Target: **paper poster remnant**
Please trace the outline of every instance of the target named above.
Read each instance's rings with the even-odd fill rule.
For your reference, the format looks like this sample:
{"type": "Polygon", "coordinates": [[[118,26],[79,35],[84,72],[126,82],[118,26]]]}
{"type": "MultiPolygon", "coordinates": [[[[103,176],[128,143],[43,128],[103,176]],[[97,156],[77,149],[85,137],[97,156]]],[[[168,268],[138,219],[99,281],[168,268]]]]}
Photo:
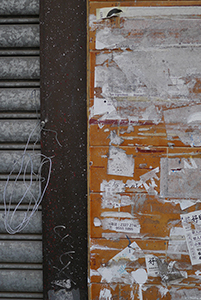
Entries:
{"type": "Polygon", "coordinates": [[[148,193],[151,194],[156,195],[158,192],[153,188],[157,187],[157,186],[154,179],[159,180],[158,176],[155,174],[159,172],[159,167],[156,168],[146,173],[141,176],[140,175],[140,180],[148,193]]]}
{"type": "Polygon", "coordinates": [[[156,195],[158,193],[155,188],[157,187],[155,179],[156,180],[160,180],[156,173],[159,173],[159,167],[147,172],[144,174],[140,176],[140,180],[136,181],[137,180],[128,180],[124,183],[123,181],[113,179],[109,181],[103,180],[101,184],[100,185],[100,189],[102,197],[102,207],[105,208],[115,208],[129,205],[135,200],[131,200],[131,197],[127,195],[122,195],[120,194],[125,192],[127,188],[132,189],[132,188],[139,189],[139,188],[143,189],[149,193],[147,194],[156,195]]]}
{"type": "Polygon", "coordinates": [[[110,146],[109,152],[108,165],[107,171],[109,175],[125,176],[129,177],[133,177],[134,171],[134,162],[133,155],[127,155],[124,149],[117,148],[113,146],[110,146]]]}
{"type": "MultiPolygon", "coordinates": [[[[198,62],[197,58],[199,54],[199,47],[194,47],[193,53],[189,47],[164,47],[165,49],[158,48],[155,46],[150,48],[148,45],[144,45],[144,47],[139,49],[138,48],[131,51],[125,50],[121,52],[113,52],[113,58],[108,60],[108,53],[105,54],[105,63],[107,67],[103,64],[95,67],[95,87],[100,89],[102,100],[126,100],[133,100],[156,101],[159,99],[163,101],[168,101],[166,99],[178,101],[178,99],[189,103],[189,99],[194,99],[198,100],[196,93],[191,93],[196,83],[197,74],[201,74],[201,63],[198,62]],[[193,78],[188,82],[189,78],[193,78]]],[[[116,45],[119,41],[119,36],[115,37],[114,31],[109,34],[108,33],[111,29],[104,29],[99,40],[100,40],[106,37],[106,31],[109,36],[113,35],[112,41],[116,37],[116,45]]],[[[149,104],[153,106],[153,102],[149,104]]]]}
{"type": "Polygon", "coordinates": [[[102,115],[107,114],[107,115],[111,113],[112,112],[116,112],[116,107],[115,109],[114,102],[112,101],[107,99],[106,101],[106,99],[94,97],[94,106],[93,115],[102,115]]]}
{"type": "Polygon", "coordinates": [[[182,214],[181,217],[183,227],[185,231],[186,240],[190,256],[191,262],[192,265],[201,264],[201,210],[197,211],[196,211],[186,214],[182,214]]]}
{"type": "Polygon", "coordinates": [[[101,290],[100,291],[99,300],[112,300],[112,295],[110,290],[106,288],[105,288],[101,290]]]}
{"type": "Polygon", "coordinates": [[[160,196],[163,197],[191,198],[199,198],[201,193],[200,177],[201,167],[201,158],[188,158],[190,159],[182,158],[162,158],[160,162],[161,175],[160,176],[160,196]]]}
{"type": "Polygon", "coordinates": [[[174,266],[176,262],[174,261],[172,261],[168,263],[163,259],[156,257],[157,265],[158,263],[159,274],[161,278],[162,281],[166,283],[171,282],[169,281],[179,280],[179,281],[185,278],[187,278],[187,272],[184,271],[180,271],[174,266]]]}
{"type": "Polygon", "coordinates": [[[158,277],[159,275],[159,271],[158,264],[156,258],[156,256],[152,255],[145,255],[146,268],[147,268],[148,275],[154,277],[158,277]]]}
{"type": "Polygon", "coordinates": [[[107,218],[103,220],[102,221],[102,225],[104,230],[109,230],[118,232],[133,233],[140,233],[140,225],[138,220],[136,219],[132,220],[128,219],[120,220],[112,218],[107,218]]]}
{"type": "Polygon", "coordinates": [[[136,242],[134,242],[130,244],[120,252],[111,259],[110,258],[109,263],[113,263],[111,262],[115,261],[117,262],[124,259],[132,261],[136,261],[139,257],[144,257],[143,251],[141,249],[136,242]]]}
{"type": "Polygon", "coordinates": [[[170,231],[170,235],[168,244],[168,248],[167,252],[169,256],[174,255],[175,258],[175,254],[179,259],[181,256],[181,254],[185,255],[189,255],[185,236],[185,232],[183,228],[184,227],[172,227],[170,231]]]}
{"type": "Polygon", "coordinates": [[[113,282],[117,283],[121,283],[132,284],[134,280],[129,272],[127,272],[126,268],[130,261],[136,261],[139,257],[143,257],[144,255],[142,251],[135,241],[133,242],[119,253],[109,260],[109,262],[105,265],[107,266],[102,266],[97,270],[102,277],[101,282],[107,281],[105,282],[109,283],[113,282]]]}
{"type": "Polygon", "coordinates": [[[121,193],[125,191],[125,185],[122,180],[115,180],[113,179],[109,181],[103,180],[104,181],[100,184],[100,188],[101,192],[104,192],[106,196],[108,195],[112,195],[116,193],[121,193]]]}
{"type": "Polygon", "coordinates": [[[167,138],[170,140],[178,136],[181,141],[186,145],[197,146],[201,146],[201,126],[200,128],[201,120],[201,105],[199,104],[200,105],[188,106],[180,108],[171,109],[164,111],[164,116],[166,127],[167,134],[167,138]]]}
{"type": "Polygon", "coordinates": [[[180,288],[172,286],[170,290],[169,291],[170,295],[170,299],[174,299],[191,300],[199,300],[200,298],[200,288],[194,288],[196,287],[190,288],[180,288]]]}
{"type": "MultiPolygon", "coordinates": [[[[165,17],[165,18],[169,17],[173,19],[176,18],[176,19],[191,16],[195,16],[199,14],[201,14],[201,10],[199,6],[191,7],[189,5],[188,9],[187,9],[183,7],[153,7],[155,8],[149,7],[129,7],[119,6],[115,8],[122,10],[121,16],[123,17],[130,18],[137,18],[141,17],[146,18],[150,18],[156,17],[157,19],[165,17]]],[[[112,9],[114,9],[114,7],[105,7],[96,10],[96,16],[97,20],[102,19],[107,17],[108,12],[112,9]]]]}

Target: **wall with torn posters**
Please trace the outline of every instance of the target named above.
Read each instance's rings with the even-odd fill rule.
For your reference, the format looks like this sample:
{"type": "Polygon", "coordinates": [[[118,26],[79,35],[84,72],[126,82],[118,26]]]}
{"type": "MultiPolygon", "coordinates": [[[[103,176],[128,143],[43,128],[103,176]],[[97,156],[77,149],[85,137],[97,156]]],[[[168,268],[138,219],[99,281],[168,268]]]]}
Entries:
{"type": "Polygon", "coordinates": [[[90,81],[89,104],[89,237],[89,256],[90,266],[89,278],[90,300],[148,299],[168,299],[201,299],[201,142],[201,6],[196,6],[200,1],[158,1],[112,2],[90,1],[89,6],[89,73],[90,81]]]}

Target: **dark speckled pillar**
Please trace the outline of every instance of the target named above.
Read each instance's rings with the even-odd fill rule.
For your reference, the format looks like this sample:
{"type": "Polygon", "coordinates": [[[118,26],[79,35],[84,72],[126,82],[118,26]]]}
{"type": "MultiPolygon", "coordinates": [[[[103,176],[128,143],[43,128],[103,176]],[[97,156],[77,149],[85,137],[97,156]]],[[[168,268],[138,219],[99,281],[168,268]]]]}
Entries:
{"type": "MultiPolygon", "coordinates": [[[[87,298],[87,179],[87,147],[86,143],[87,135],[86,96],[86,2],[82,0],[42,0],[40,13],[41,47],[41,120],[46,123],[42,132],[42,153],[52,158],[52,168],[50,182],[43,200],[43,223],[44,267],[44,299],[54,300],[63,299],[83,300],[87,298]]],[[[42,176],[47,177],[49,171],[44,168],[42,176]]]]}

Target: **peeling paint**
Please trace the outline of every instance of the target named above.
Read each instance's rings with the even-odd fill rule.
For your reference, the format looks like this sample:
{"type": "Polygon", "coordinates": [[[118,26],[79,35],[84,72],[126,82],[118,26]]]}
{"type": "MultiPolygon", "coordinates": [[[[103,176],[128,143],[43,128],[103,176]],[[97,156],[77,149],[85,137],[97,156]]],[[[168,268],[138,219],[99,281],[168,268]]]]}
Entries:
{"type": "Polygon", "coordinates": [[[116,132],[116,130],[112,130],[114,131],[111,131],[109,137],[108,137],[110,140],[110,144],[109,142],[110,146],[112,144],[119,145],[123,143],[124,141],[124,139],[118,136],[116,132]]]}
{"type": "Polygon", "coordinates": [[[100,291],[99,300],[112,300],[112,295],[110,290],[105,288],[104,289],[100,291]]]}

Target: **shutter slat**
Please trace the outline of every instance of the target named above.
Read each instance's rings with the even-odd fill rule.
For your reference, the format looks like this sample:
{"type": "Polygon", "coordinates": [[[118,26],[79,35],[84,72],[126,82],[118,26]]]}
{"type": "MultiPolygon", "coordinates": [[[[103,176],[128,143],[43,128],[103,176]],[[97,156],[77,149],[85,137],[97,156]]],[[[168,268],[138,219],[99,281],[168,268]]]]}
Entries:
{"type": "MultiPolygon", "coordinates": [[[[41,218],[42,220],[41,212],[37,211],[36,211],[25,228],[21,231],[21,233],[32,234],[30,233],[37,234],[38,234],[42,232],[42,223],[41,218]]],[[[25,212],[23,211],[17,211],[13,217],[12,228],[15,228],[21,223],[25,216],[25,212]]],[[[0,233],[6,233],[5,224],[4,226],[5,213],[4,211],[0,211],[0,233]]]]}
{"type": "MultiPolygon", "coordinates": [[[[18,181],[18,182],[15,183],[15,194],[12,201],[12,204],[17,203],[21,200],[24,195],[27,189],[27,188],[23,182],[18,181]]],[[[39,189],[38,182],[32,182],[30,190],[30,191],[36,199],[39,191],[39,189]]],[[[12,194],[13,190],[13,182],[9,182],[7,186],[7,199],[9,199],[12,194]]],[[[0,203],[3,204],[3,193],[5,185],[5,180],[4,182],[0,182],[0,203]]],[[[23,200],[23,204],[28,203],[29,203],[30,199],[30,193],[26,194],[23,200]]],[[[27,182],[27,186],[29,183],[30,182],[27,182]]]]}
{"type": "Polygon", "coordinates": [[[39,47],[39,25],[35,25],[34,24],[30,25],[4,25],[0,26],[0,46],[1,48],[10,47],[30,47],[28,48],[35,47],[39,47]]]}
{"type": "Polygon", "coordinates": [[[0,15],[38,15],[39,13],[39,0],[1,0],[0,9],[0,15]]]}
{"type": "Polygon", "coordinates": [[[14,119],[16,120],[0,120],[0,129],[1,127],[0,134],[0,141],[3,142],[26,142],[28,139],[31,132],[33,132],[33,135],[32,134],[30,142],[34,141],[39,140],[40,136],[40,129],[39,122],[36,120],[18,120],[14,119]],[[35,129],[34,133],[33,131],[35,129]]]}
{"type": "Polygon", "coordinates": [[[0,57],[0,80],[21,80],[28,79],[26,80],[34,79],[36,79],[35,80],[40,78],[40,67],[39,58],[37,57],[0,57]]]}
{"type": "Polygon", "coordinates": [[[6,111],[4,110],[11,111],[35,111],[40,109],[40,92],[39,88],[9,88],[7,89],[0,89],[0,100],[1,98],[0,105],[0,111],[6,111]]]}
{"type": "MultiPolygon", "coordinates": [[[[7,173],[7,174],[13,171],[13,173],[18,172],[20,169],[22,160],[22,156],[23,152],[21,151],[0,151],[0,173],[7,173]],[[15,163],[18,161],[20,163],[16,164],[15,163]],[[14,164],[16,165],[15,166],[13,170],[13,168],[14,164]]],[[[33,171],[36,172],[37,172],[38,169],[40,164],[40,157],[39,155],[33,157],[33,171]]],[[[28,160],[29,160],[32,153],[31,151],[30,151],[25,154],[24,163],[25,161],[25,165],[28,160]]],[[[30,165],[27,168],[27,172],[31,172],[30,165]]],[[[36,152],[35,150],[35,154],[40,154],[40,152],[36,152]]],[[[24,169],[23,167],[22,171],[24,169]]]]}
{"type": "Polygon", "coordinates": [[[12,292],[18,292],[16,291],[23,292],[21,291],[28,292],[42,292],[42,271],[38,270],[3,270],[0,272],[1,292],[7,291],[12,292]]]}
{"type": "Polygon", "coordinates": [[[42,263],[42,247],[41,242],[37,241],[0,241],[0,262],[8,263],[42,263]]]}
{"type": "Polygon", "coordinates": [[[43,294],[41,293],[12,293],[14,292],[8,293],[4,292],[0,292],[0,299],[3,300],[15,299],[16,300],[25,300],[29,299],[34,300],[43,299],[43,294]]]}

